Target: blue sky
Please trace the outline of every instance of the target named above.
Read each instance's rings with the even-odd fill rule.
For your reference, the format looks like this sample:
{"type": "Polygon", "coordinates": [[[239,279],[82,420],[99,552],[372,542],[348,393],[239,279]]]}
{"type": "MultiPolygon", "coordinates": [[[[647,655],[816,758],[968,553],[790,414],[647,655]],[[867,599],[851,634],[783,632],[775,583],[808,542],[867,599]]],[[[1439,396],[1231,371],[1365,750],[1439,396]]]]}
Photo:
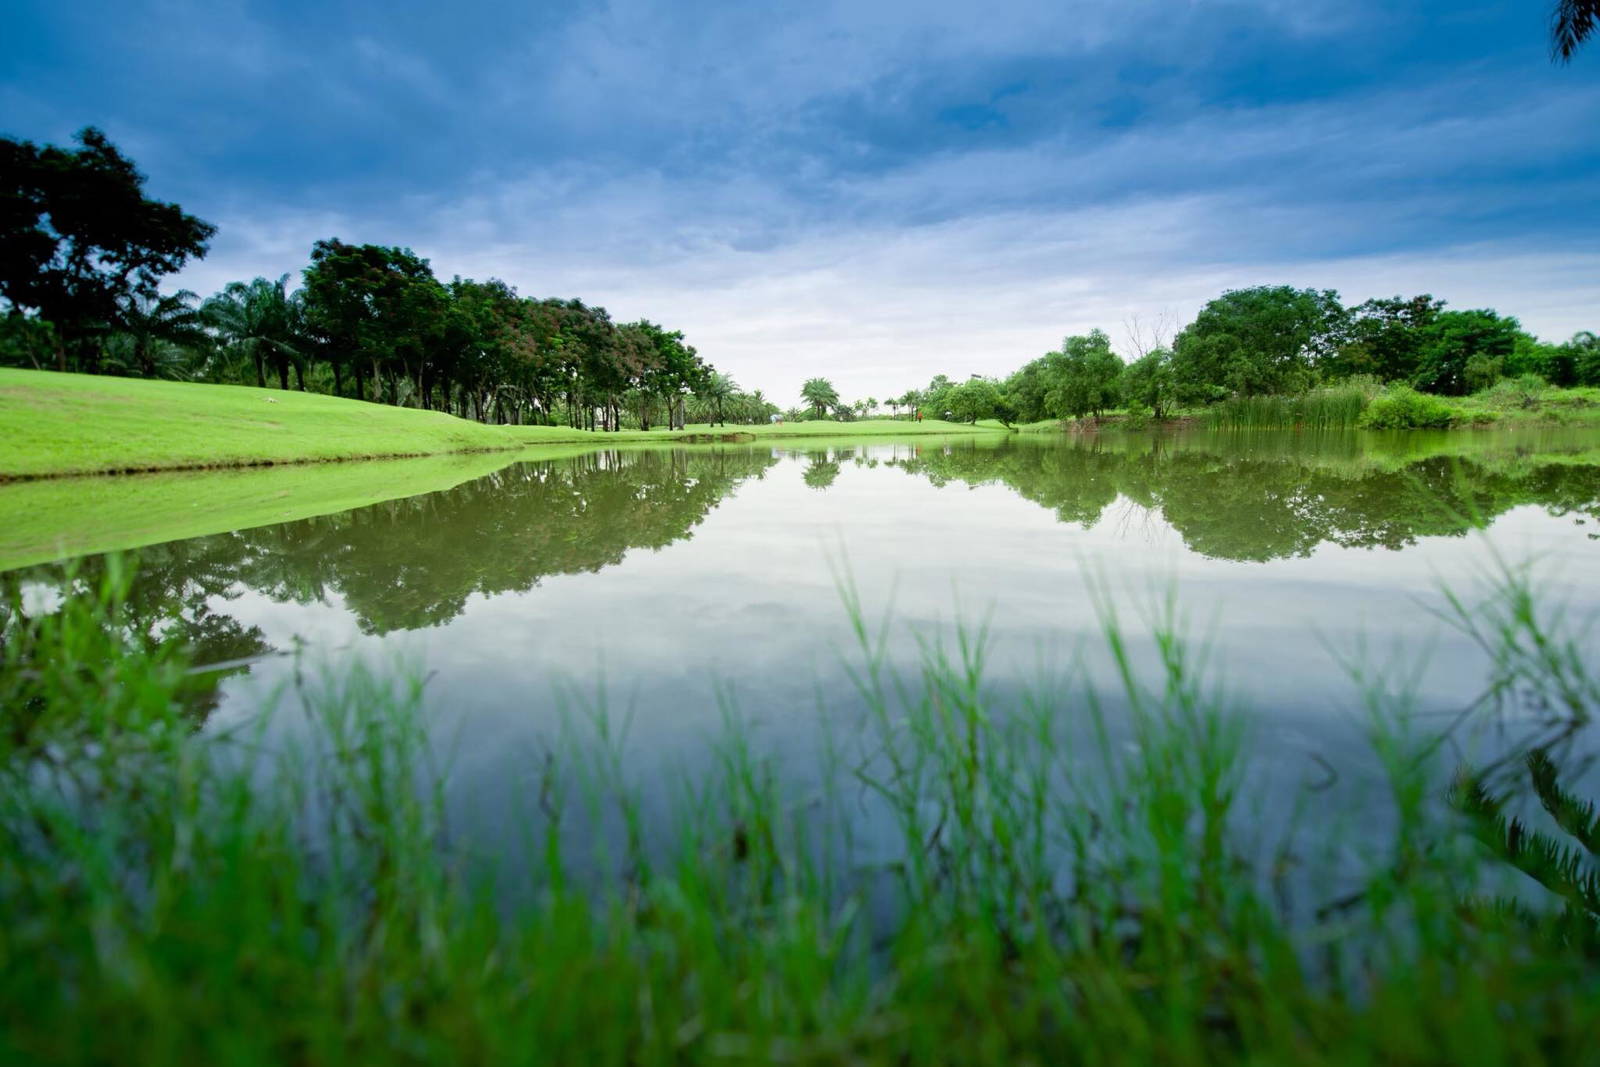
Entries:
{"type": "Polygon", "coordinates": [[[0,51],[0,133],[60,143],[85,124],[99,125],[150,174],[150,191],[220,225],[211,255],[179,280],[203,294],[234,278],[298,271],[318,237],[411,245],[442,275],[501,276],[531,296],[582,296],[625,320],[644,316],[682,328],[711,361],[786,403],[809,375],[829,375],[846,396],[888,395],[942,373],[1000,373],[1097,324],[1125,347],[1128,321],[1181,323],[1221,289],[1268,282],[1338,288],[1348,301],[1427,290],[1457,306],[1495,306],[1551,340],[1600,323],[1600,43],[1563,68],[1549,63],[1543,1],[1385,3],[1324,0],[760,3],[649,2],[520,4],[11,1],[0,51]]]}

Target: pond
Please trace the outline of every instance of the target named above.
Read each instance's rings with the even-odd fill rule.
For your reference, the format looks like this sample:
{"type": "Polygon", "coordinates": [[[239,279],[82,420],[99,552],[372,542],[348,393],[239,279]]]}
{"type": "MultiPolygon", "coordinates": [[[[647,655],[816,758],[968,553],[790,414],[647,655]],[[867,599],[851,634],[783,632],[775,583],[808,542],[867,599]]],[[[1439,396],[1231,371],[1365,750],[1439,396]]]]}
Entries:
{"type": "MultiPolygon", "coordinates": [[[[605,450],[516,461],[451,488],[317,517],[141,547],[132,599],[137,625],[187,638],[201,663],[226,664],[201,710],[212,730],[243,720],[307,673],[360,661],[388,674],[420,678],[428,727],[450,757],[452,802],[484,834],[565,725],[603,711],[626,726],[630,758],[691,768],[734,713],[762,752],[801,764],[822,744],[819,723],[858,711],[861,653],[845,600],[853,587],[871,634],[884,624],[886,661],[908,677],[928,650],[982,634],[982,690],[995,708],[1049,692],[1068,705],[1116,683],[1103,632],[1114,615],[1139,670],[1156,662],[1155,631],[1175,620],[1227,702],[1249,711],[1283,783],[1298,783],[1360,747],[1358,668],[1413,689],[1420,713],[1445,715],[1478,697],[1487,679],[1484,653],[1448,621],[1447,588],[1472,600],[1499,559],[1532,563],[1549,600],[1580,617],[1600,610],[1600,435],[1557,430],[1426,435],[1327,434],[1031,435],[605,450]]],[[[48,611],[107,564],[96,556],[5,574],[29,612],[48,611]]]]}

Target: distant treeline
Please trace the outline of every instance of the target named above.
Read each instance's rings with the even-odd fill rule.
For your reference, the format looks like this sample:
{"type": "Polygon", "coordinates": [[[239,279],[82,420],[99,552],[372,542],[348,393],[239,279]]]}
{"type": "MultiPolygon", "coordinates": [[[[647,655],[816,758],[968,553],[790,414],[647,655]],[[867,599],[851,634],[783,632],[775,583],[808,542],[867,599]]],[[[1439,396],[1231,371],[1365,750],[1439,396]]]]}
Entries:
{"type": "Polygon", "coordinates": [[[1129,329],[1137,358],[1125,363],[1103,330],[1065,338],[1060,348],[1032,360],[1003,380],[975,375],[963,382],[939,374],[926,386],[894,398],[893,404],[970,421],[985,418],[1022,422],[1100,415],[1117,407],[1165,419],[1179,406],[1196,407],[1231,398],[1300,395],[1318,386],[1359,379],[1455,397],[1488,388],[1501,379],[1533,375],[1556,386],[1600,385],[1600,338],[1585,330],[1560,345],[1543,342],[1523,330],[1517,319],[1489,310],[1451,310],[1430,295],[1376,299],[1346,308],[1336,291],[1263,286],[1226,292],[1210,302],[1170,342],[1161,328],[1129,329]]]}
{"type": "Polygon", "coordinates": [[[488,422],[559,423],[596,430],[704,421],[763,421],[776,410],[758,391],[747,393],[699,356],[682,334],[646,320],[615,324],[605,310],[578,300],[525,298],[501,280],[441,279],[410,249],[325,240],[315,243],[298,289],[288,276],[233,282],[204,301],[188,290],[163,295],[160,280],[205,254],[216,228],[173,205],[145,198],[143,175],[98,130],[86,129],[75,149],[0,139],[0,364],[72,371],[294,388],[448,412],[488,422]]]}

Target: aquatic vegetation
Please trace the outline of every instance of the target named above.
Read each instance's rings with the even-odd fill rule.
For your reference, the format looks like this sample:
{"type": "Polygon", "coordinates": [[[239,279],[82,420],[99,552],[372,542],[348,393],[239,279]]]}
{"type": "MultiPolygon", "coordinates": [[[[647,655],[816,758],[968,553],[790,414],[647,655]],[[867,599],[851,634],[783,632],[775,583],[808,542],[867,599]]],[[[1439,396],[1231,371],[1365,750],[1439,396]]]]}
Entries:
{"type": "Polygon", "coordinates": [[[1359,422],[1364,428],[1389,430],[1406,429],[1447,429],[1463,420],[1461,414],[1446,402],[1436,397],[1421,393],[1407,386],[1397,385],[1390,388],[1373,400],[1359,422]]]}
{"type": "MultiPolygon", "coordinates": [[[[848,582],[844,596],[857,640],[850,664],[866,713],[830,724],[828,751],[798,794],[730,705],[707,768],[664,789],[628,776],[628,725],[598,704],[529,768],[518,819],[527,848],[490,860],[454,835],[445,798],[452,782],[419,717],[420,682],[351,665],[302,670],[278,708],[195,732],[190,714],[204,670],[178,644],[125,625],[120,572],[51,612],[5,615],[0,790],[0,1053],[11,1062],[446,1063],[923,1062],[1511,1062],[1583,1060],[1599,1020],[1589,942],[1542,933],[1570,929],[1571,915],[1535,901],[1518,911],[1469,906],[1508,874],[1459,824],[1436,775],[1444,733],[1412,715],[1414,696],[1392,676],[1355,667],[1354,705],[1363,706],[1390,800],[1353,852],[1315,816],[1340,768],[1301,787],[1300,815],[1266,824],[1251,814],[1253,714],[1230,699],[1170,600],[1156,610],[1154,660],[1141,655],[1102,595],[1100,657],[1122,681],[1114,692],[1053,676],[1015,703],[996,700],[985,683],[991,640],[981,625],[926,639],[909,675],[886,656],[887,620],[874,624],[848,582]]],[[[1541,724],[1569,729],[1598,711],[1582,622],[1541,608],[1525,572],[1509,568],[1481,604],[1457,597],[1446,611],[1486,641],[1490,706],[1556,693],[1541,724]]]]}
{"type": "Polygon", "coordinates": [[[1295,395],[1270,395],[1236,396],[1215,404],[1206,410],[1205,417],[1211,426],[1232,429],[1345,429],[1360,425],[1362,415],[1371,399],[1371,391],[1365,382],[1352,381],[1295,395]]]}

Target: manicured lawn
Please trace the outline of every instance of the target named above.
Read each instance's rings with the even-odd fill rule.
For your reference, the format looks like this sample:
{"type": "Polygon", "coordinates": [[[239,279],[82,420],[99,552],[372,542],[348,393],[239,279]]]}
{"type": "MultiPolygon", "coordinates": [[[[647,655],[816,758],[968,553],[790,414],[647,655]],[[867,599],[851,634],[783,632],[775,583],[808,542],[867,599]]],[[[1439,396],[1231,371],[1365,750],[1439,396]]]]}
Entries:
{"type": "Polygon", "coordinates": [[[75,474],[229,467],[496,450],[563,442],[613,444],[628,441],[668,441],[748,435],[756,437],[893,436],[999,431],[998,426],[876,420],[847,423],[814,422],[600,433],[546,426],[487,426],[441,413],[393,407],[328,396],[240,386],[153,381],[0,368],[0,480],[75,474]]]}

